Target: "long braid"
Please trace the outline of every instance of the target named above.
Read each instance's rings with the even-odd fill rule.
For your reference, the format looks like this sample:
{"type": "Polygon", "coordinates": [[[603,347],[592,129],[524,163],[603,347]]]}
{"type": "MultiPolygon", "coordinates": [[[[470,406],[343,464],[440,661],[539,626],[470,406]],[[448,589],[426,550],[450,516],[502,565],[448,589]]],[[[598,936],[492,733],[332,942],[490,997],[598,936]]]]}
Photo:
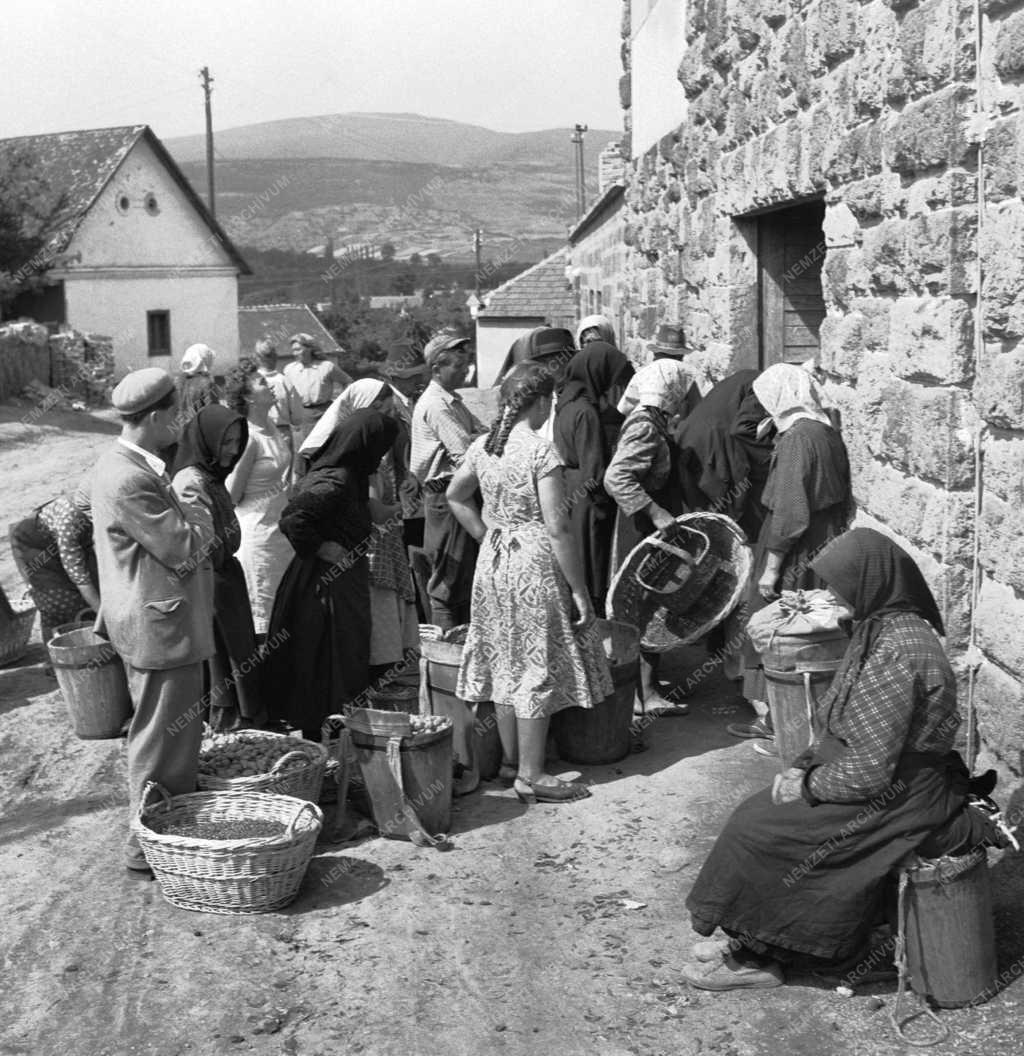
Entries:
{"type": "Polygon", "coordinates": [[[491,427],[484,445],[485,453],[499,458],[503,456],[511,431],[522,415],[541,396],[550,395],[553,389],[553,379],[541,364],[527,362],[515,367],[502,384],[500,412],[491,427]]]}

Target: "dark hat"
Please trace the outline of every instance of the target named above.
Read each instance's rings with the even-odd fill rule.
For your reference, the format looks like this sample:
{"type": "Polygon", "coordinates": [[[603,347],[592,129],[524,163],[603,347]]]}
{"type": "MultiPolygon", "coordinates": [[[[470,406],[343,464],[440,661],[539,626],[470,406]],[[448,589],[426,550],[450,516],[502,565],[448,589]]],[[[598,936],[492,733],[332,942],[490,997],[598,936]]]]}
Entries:
{"type": "Polygon", "coordinates": [[[532,332],[526,351],[525,360],[530,361],[540,360],[567,352],[571,354],[575,352],[572,334],[569,330],[560,328],[542,328],[532,332]]]}
{"type": "Polygon", "coordinates": [[[137,370],[126,375],[114,389],[111,398],[113,406],[119,413],[127,415],[139,413],[156,404],[176,387],[171,375],[161,368],[151,367],[137,370]]]}
{"type": "Polygon", "coordinates": [[[380,372],[387,377],[402,379],[412,378],[426,371],[427,367],[420,352],[410,343],[395,345],[388,349],[385,360],[380,366],[380,372]]]}
{"type": "Polygon", "coordinates": [[[686,343],[683,326],[676,324],[663,324],[658,327],[656,335],[651,345],[651,349],[654,353],[671,356],[682,356],[691,351],[686,343]]]}

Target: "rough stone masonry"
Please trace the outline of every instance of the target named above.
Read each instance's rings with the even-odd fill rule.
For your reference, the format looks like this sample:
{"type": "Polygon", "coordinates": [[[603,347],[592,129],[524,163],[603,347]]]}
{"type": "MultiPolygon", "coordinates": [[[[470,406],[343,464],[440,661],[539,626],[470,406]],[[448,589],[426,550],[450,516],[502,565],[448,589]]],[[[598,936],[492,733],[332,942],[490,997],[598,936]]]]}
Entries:
{"type": "MultiPolygon", "coordinates": [[[[626,264],[619,278],[627,323],[627,351],[637,359],[658,321],[680,320],[710,379],[758,362],[757,211],[813,198],[825,201],[821,282],[826,314],[820,330],[820,362],[841,415],[853,466],[859,523],[876,526],[903,541],[923,566],[947,619],[949,651],[962,675],[962,707],[968,699],[968,670],[975,670],[977,715],[986,755],[1019,779],[1024,771],[1024,210],[1019,192],[1024,185],[1024,2],[973,0],[658,0],[678,4],[687,26],[687,45],[677,72],[688,105],[686,121],[628,169],[625,214],[626,264]]],[[[631,0],[624,0],[622,95],[629,155],[631,0]]]]}

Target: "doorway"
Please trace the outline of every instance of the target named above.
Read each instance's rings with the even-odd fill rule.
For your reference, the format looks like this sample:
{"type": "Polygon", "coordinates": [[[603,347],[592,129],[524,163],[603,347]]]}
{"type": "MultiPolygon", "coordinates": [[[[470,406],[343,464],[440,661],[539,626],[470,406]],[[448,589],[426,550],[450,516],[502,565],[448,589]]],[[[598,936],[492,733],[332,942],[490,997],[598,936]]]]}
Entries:
{"type": "Polygon", "coordinates": [[[825,251],[823,228],[825,208],[823,201],[817,200],[765,213],[757,218],[757,246],[760,313],[760,368],[780,362],[799,363],[817,356],[820,348],[819,331],[826,312],[820,280],[825,251]]]}

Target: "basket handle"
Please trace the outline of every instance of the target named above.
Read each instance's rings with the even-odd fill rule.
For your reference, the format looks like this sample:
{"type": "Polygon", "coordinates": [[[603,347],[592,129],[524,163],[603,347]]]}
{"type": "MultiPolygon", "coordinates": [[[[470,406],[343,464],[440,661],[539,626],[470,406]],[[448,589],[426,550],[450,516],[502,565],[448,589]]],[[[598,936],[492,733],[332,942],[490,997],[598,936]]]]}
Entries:
{"type": "Polygon", "coordinates": [[[138,815],[140,819],[147,813],[163,807],[169,810],[171,803],[171,798],[167,790],[156,781],[150,780],[145,785],[139,802],[138,815]],[[149,804],[149,800],[154,792],[158,793],[161,798],[160,803],[149,804]]]}
{"type": "Polygon", "coordinates": [[[311,810],[313,814],[314,820],[316,820],[317,809],[315,805],[309,801],[305,801],[292,817],[285,834],[286,838],[290,840],[294,838],[295,833],[295,829],[301,817],[307,810],[311,810]]]}
{"type": "MultiPolygon", "coordinates": [[[[647,540],[649,544],[679,559],[691,572],[699,559],[695,559],[688,551],[681,549],[656,538],[651,538],[647,540]]],[[[657,594],[665,594],[674,593],[679,587],[675,585],[669,589],[657,588],[649,585],[640,574],[645,560],[635,574],[636,581],[643,590],[657,594]]]]}
{"type": "Polygon", "coordinates": [[[271,774],[276,774],[285,768],[286,764],[294,762],[298,759],[303,759],[307,764],[311,761],[309,757],[303,750],[291,750],[277,760],[269,772],[271,774]]]}

